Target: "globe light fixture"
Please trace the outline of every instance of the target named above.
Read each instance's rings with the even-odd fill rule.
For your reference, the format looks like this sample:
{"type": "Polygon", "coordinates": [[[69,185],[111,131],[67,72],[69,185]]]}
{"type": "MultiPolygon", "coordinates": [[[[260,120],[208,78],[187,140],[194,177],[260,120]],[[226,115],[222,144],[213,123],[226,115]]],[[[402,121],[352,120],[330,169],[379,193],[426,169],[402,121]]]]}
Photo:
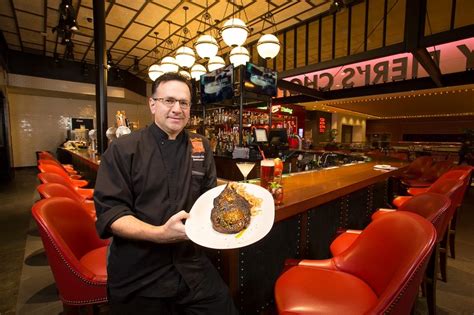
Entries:
{"type": "Polygon", "coordinates": [[[213,36],[209,35],[201,35],[198,39],[194,45],[195,48],[198,55],[202,58],[209,59],[217,54],[219,48],[218,44],[216,40],[213,36]]]}
{"type": "Polygon", "coordinates": [[[187,78],[187,79],[191,79],[191,75],[188,71],[184,70],[180,70],[182,71],[179,71],[179,74],[187,78]]]}
{"type": "Polygon", "coordinates": [[[257,43],[257,50],[259,55],[263,58],[268,60],[274,58],[279,52],[280,48],[280,44],[278,39],[275,35],[271,34],[265,34],[260,37],[260,38],[257,43]]]}
{"type": "Polygon", "coordinates": [[[211,57],[208,62],[208,69],[209,71],[213,71],[223,67],[225,66],[225,62],[223,58],[219,56],[213,56],[215,57],[211,57]]]}
{"type": "Polygon", "coordinates": [[[175,57],[175,59],[179,66],[185,68],[191,68],[193,65],[195,61],[195,55],[193,49],[189,47],[185,46],[181,46],[177,51],[175,57]]]}
{"type": "Polygon", "coordinates": [[[233,47],[240,46],[244,44],[247,38],[248,34],[248,30],[245,23],[241,19],[235,18],[231,18],[225,22],[221,30],[221,34],[224,41],[228,46],[233,47]]]}
{"type": "Polygon", "coordinates": [[[161,65],[161,69],[162,69],[164,73],[171,72],[178,72],[179,68],[179,66],[174,57],[168,56],[162,59],[161,65]]]}
{"type": "Polygon", "coordinates": [[[152,81],[154,81],[164,73],[162,69],[161,70],[161,66],[157,64],[153,64],[153,65],[149,67],[148,73],[149,77],[152,81]]]}
{"type": "Polygon", "coordinates": [[[240,65],[244,65],[250,60],[250,56],[248,50],[244,47],[240,46],[236,46],[238,47],[233,48],[230,53],[229,58],[232,64],[236,67],[240,65]]]}
{"type": "Polygon", "coordinates": [[[194,80],[198,81],[200,80],[200,76],[206,73],[206,69],[203,65],[199,64],[195,64],[191,69],[191,76],[194,80]]]}

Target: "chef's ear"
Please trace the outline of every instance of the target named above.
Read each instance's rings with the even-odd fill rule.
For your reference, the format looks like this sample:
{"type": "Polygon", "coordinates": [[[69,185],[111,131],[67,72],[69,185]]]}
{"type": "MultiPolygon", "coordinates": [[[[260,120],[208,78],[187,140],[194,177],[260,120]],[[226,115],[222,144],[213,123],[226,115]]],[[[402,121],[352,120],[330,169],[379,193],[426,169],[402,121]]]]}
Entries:
{"type": "Polygon", "coordinates": [[[156,108],[156,102],[151,96],[149,99],[149,104],[150,110],[152,114],[155,114],[156,108]]]}

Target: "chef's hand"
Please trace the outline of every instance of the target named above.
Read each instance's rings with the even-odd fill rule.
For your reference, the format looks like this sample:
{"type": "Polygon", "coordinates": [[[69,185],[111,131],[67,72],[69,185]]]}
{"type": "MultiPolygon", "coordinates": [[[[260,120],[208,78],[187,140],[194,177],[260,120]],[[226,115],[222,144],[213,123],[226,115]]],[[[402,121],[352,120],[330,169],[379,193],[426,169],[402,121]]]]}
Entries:
{"type": "Polygon", "coordinates": [[[182,210],[171,217],[162,227],[161,242],[164,243],[171,243],[185,240],[189,239],[185,232],[185,227],[183,221],[187,219],[190,215],[186,211],[182,210]]]}

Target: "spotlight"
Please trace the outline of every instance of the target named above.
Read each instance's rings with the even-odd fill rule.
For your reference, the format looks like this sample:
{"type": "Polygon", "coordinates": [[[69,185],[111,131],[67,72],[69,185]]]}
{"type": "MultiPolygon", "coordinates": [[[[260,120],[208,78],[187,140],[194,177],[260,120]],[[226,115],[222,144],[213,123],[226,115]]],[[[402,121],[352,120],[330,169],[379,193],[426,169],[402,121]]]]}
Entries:
{"type": "Polygon", "coordinates": [[[139,64],[138,57],[135,57],[134,62],[134,64],[132,70],[136,72],[140,71],[139,70],[139,64]]]}

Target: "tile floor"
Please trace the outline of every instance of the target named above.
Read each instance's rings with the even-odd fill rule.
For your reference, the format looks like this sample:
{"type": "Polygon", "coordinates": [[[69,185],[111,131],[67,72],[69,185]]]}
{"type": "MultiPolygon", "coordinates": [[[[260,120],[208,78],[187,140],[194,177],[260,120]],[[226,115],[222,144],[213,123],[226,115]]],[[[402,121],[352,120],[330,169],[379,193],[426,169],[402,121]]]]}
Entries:
{"type": "MultiPolygon", "coordinates": [[[[0,286],[0,315],[13,314],[42,314],[49,315],[62,313],[62,305],[57,296],[53,277],[50,271],[40,238],[30,214],[31,205],[39,198],[35,190],[37,184],[36,175],[36,169],[29,168],[16,170],[14,181],[7,184],[0,184],[0,286]]],[[[437,310],[439,315],[452,314],[474,314],[474,186],[467,197],[460,215],[456,244],[457,256],[455,260],[448,259],[448,283],[438,281],[437,292],[437,310]]],[[[428,314],[425,301],[421,297],[417,302],[416,314],[428,314]]]]}

